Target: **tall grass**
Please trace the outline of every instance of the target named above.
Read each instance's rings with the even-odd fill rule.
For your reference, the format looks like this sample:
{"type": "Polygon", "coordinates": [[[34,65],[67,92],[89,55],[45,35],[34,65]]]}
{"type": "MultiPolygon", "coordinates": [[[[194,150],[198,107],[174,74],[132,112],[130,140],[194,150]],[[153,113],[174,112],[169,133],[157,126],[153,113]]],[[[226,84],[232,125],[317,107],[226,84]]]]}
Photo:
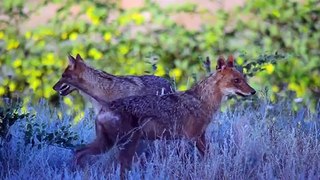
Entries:
{"type": "MultiPolygon", "coordinates": [[[[143,142],[139,149],[137,157],[133,163],[132,169],[128,172],[128,179],[320,179],[320,147],[318,142],[319,136],[319,128],[320,108],[314,114],[303,108],[296,112],[292,112],[290,102],[282,102],[275,104],[271,104],[266,101],[262,101],[251,105],[241,105],[234,109],[227,108],[225,112],[218,113],[214,118],[208,129],[207,134],[209,153],[204,157],[200,157],[193,144],[183,140],[168,141],[160,140],[152,142],[143,142]]],[[[34,134],[34,144],[25,143],[25,131],[28,120],[22,119],[9,129],[13,138],[5,141],[0,149],[0,179],[119,179],[119,165],[115,157],[117,153],[116,148],[102,155],[92,156],[85,159],[87,163],[81,167],[73,165],[73,149],[62,147],[53,142],[42,142],[34,134]]],[[[30,110],[37,112],[32,123],[43,123],[48,124],[43,127],[45,132],[57,131],[67,124],[72,123],[71,117],[65,114],[60,117],[56,116],[57,112],[43,102],[37,106],[30,106],[30,110]]],[[[78,138],[71,140],[74,145],[90,142],[95,137],[93,115],[87,110],[81,122],[70,127],[68,131],[77,134],[78,138]]]]}

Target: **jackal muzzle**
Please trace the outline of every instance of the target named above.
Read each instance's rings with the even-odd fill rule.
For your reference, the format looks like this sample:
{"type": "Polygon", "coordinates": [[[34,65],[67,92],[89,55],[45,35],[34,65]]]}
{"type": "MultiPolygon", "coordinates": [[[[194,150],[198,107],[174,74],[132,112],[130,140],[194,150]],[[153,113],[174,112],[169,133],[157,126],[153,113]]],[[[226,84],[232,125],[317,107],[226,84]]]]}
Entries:
{"type": "Polygon", "coordinates": [[[77,89],[67,84],[60,81],[58,81],[53,87],[53,89],[59,93],[60,95],[65,96],[69,94],[75,90],[77,89]]]}

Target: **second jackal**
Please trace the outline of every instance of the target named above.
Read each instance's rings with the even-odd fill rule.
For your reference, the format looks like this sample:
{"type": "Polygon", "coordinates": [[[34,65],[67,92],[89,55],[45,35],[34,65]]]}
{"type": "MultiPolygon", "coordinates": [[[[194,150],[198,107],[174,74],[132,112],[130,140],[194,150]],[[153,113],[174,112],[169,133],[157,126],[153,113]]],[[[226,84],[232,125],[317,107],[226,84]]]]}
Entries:
{"type": "Polygon", "coordinates": [[[116,76],[93,68],[86,64],[83,60],[79,54],[75,58],[69,54],[69,64],[67,68],[66,68],[58,82],[52,88],[57,91],[60,95],[65,96],[71,93],[72,91],[79,90],[82,95],[89,98],[91,102],[96,113],[98,113],[101,107],[101,106],[98,102],[93,99],[97,98],[102,99],[105,101],[111,101],[129,96],[138,95],[143,95],[152,94],[157,95],[166,94],[174,92],[174,89],[171,85],[169,81],[163,78],[156,76],[152,75],[134,76],[116,76]]]}

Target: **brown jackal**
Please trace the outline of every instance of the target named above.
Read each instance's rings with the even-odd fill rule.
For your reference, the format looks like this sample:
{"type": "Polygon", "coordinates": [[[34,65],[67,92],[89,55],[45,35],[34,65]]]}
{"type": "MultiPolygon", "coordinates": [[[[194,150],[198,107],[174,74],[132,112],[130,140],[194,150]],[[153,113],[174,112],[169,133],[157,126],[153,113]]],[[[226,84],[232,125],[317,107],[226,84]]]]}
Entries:
{"type": "Polygon", "coordinates": [[[247,84],[246,80],[242,74],[234,68],[234,58],[231,55],[226,62],[223,57],[219,57],[216,69],[217,71],[195,85],[187,91],[158,96],[154,95],[136,96],[127,97],[110,102],[105,102],[94,95],[88,94],[104,105],[97,117],[97,126],[100,130],[96,140],[78,152],[75,157],[78,162],[86,154],[97,154],[105,151],[114,145],[120,145],[119,160],[121,164],[121,175],[124,176],[124,170],[130,166],[137,146],[137,142],[141,139],[147,139],[152,140],[160,138],[171,139],[184,138],[196,142],[196,146],[203,156],[206,151],[205,131],[212,118],[212,115],[218,110],[223,99],[227,96],[233,94],[243,96],[247,96],[255,94],[255,90],[247,84]]]}
{"type": "Polygon", "coordinates": [[[61,78],[59,80],[53,87],[55,91],[59,92],[60,95],[65,96],[75,90],[79,90],[82,95],[90,98],[90,100],[96,113],[98,113],[101,107],[101,105],[94,100],[94,97],[97,97],[106,101],[114,101],[112,100],[134,95],[159,94],[157,95],[164,94],[175,92],[174,91],[169,81],[163,78],[151,75],[137,76],[115,76],[99,70],[97,70],[87,65],[83,60],[79,54],[75,58],[69,55],[69,64],[63,73],[61,78]],[[90,93],[90,96],[86,95],[90,93]]]}

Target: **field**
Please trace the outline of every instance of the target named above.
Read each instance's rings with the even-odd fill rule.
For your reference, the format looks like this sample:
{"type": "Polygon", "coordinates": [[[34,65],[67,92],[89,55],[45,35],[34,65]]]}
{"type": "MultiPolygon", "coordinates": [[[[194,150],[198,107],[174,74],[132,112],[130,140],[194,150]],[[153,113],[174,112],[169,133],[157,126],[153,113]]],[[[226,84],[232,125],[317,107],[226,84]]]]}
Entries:
{"type": "Polygon", "coordinates": [[[320,0],[291,1],[231,0],[195,0],[181,1],[159,0],[127,0],[115,1],[97,0],[87,1],[65,0],[1,0],[0,5],[0,180],[35,179],[119,179],[120,167],[117,158],[118,150],[117,146],[101,155],[87,157],[81,167],[74,165],[74,153],[76,149],[92,141],[95,137],[95,118],[89,103],[76,92],[62,98],[53,88],[68,64],[68,55],[81,55],[84,61],[94,68],[115,75],[155,75],[171,81],[177,91],[184,91],[213,71],[219,56],[234,55],[237,69],[244,73],[250,84],[258,93],[250,98],[240,98],[229,100],[213,118],[206,132],[209,152],[205,157],[201,157],[194,144],[185,140],[162,140],[141,142],[131,169],[127,174],[128,179],[286,179],[320,179],[320,149],[319,145],[320,131],[320,62],[319,54],[320,43],[320,0]],[[19,105],[14,104],[19,99],[19,105]]]}
{"type": "MultiPolygon", "coordinates": [[[[138,154],[132,168],[128,174],[129,179],[319,179],[320,172],[319,121],[320,111],[319,107],[312,114],[308,109],[303,108],[296,112],[291,111],[291,102],[280,102],[274,105],[265,100],[259,100],[259,103],[243,102],[235,108],[227,107],[213,118],[207,132],[207,138],[210,142],[209,145],[210,153],[202,159],[193,145],[188,142],[180,140],[171,141],[159,140],[152,142],[145,142],[141,143],[138,154]]],[[[28,107],[30,112],[37,112],[33,118],[18,120],[10,129],[11,136],[1,142],[0,155],[0,179],[110,179],[119,179],[119,165],[114,158],[117,153],[117,147],[104,154],[85,158],[87,163],[81,167],[76,167],[72,164],[73,160],[73,145],[89,142],[95,137],[93,116],[90,110],[86,111],[82,120],[77,124],[69,126],[72,121],[71,117],[64,113],[59,119],[56,112],[64,108],[52,109],[44,100],[37,105],[28,107]],[[47,137],[51,132],[57,132],[50,142],[47,137]],[[35,128],[31,130],[26,127],[32,122],[35,128]]]]}

